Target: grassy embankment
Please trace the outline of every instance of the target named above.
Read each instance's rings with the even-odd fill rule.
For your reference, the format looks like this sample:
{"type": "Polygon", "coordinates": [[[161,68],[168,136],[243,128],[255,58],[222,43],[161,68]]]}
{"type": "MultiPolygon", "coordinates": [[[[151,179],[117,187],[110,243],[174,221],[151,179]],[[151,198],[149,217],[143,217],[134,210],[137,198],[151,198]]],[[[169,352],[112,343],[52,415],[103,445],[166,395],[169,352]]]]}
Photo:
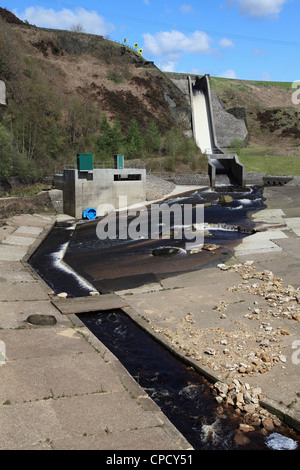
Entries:
{"type": "Polygon", "coordinates": [[[300,175],[300,150],[299,152],[299,156],[272,155],[273,149],[267,148],[257,148],[257,149],[249,147],[239,150],[238,153],[240,162],[246,166],[247,171],[261,173],[265,173],[269,175],[287,176],[288,175],[300,175]]]}
{"type": "MultiPolygon", "coordinates": [[[[257,131],[257,111],[258,111],[255,94],[253,87],[257,90],[270,90],[279,89],[279,95],[275,93],[276,97],[291,91],[292,87],[292,82],[278,82],[241,80],[211,77],[211,88],[216,90],[226,103],[227,107],[234,106],[246,106],[250,123],[250,137],[253,141],[257,136],[259,130],[259,141],[268,133],[268,129],[266,125],[257,131]]],[[[272,147],[250,143],[247,147],[236,150],[239,156],[240,161],[246,166],[247,171],[283,176],[292,175],[300,175],[300,149],[297,145],[297,141],[289,148],[284,145],[285,140],[281,138],[280,147],[272,147]]],[[[282,114],[286,114],[286,123],[278,112],[273,120],[278,122],[278,128],[281,124],[283,129],[292,122],[292,117],[284,111],[292,108],[283,108],[282,114]]],[[[275,102],[269,103],[270,109],[279,105],[275,102]]],[[[287,94],[287,107],[288,105],[289,94],[287,94]]],[[[273,124],[271,115],[270,125],[273,124]]],[[[270,134],[272,140],[273,134],[270,134]]],[[[265,110],[262,107],[261,111],[265,110]]],[[[278,142],[276,139],[276,146],[278,142]]]]}

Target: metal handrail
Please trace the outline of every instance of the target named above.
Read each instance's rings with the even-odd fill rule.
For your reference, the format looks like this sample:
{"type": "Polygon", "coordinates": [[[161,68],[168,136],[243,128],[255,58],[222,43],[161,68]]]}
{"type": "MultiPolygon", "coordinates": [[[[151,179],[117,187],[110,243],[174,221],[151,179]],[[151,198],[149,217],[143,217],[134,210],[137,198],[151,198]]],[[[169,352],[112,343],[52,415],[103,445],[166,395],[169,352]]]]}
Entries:
{"type": "MultiPolygon", "coordinates": [[[[113,161],[107,161],[103,162],[95,162],[93,165],[93,169],[115,169],[113,161]]],[[[145,169],[146,167],[145,162],[135,162],[131,163],[127,161],[124,165],[124,169],[145,169]]],[[[78,166],[74,165],[64,165],[64,167],[62,168],[55,168],[54,173],[56,175],[63,174],[64,170],[76,170],[78,166]]]]}

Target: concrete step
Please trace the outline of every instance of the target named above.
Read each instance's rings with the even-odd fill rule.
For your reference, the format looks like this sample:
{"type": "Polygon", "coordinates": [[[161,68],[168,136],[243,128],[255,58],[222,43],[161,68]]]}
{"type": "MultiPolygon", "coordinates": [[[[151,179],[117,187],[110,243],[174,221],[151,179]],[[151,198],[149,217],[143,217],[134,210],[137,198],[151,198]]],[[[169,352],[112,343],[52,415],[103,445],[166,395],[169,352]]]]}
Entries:
{"type": "Polygon", "coordinates": [[[118,309],[128,306],[128,303],[117,295],[113,293],[107,294],[95,296],[83,297],[61,299],[59,298],[52,298],[52,303],[63,315],[78,314],[109,310],[118,309]]]}

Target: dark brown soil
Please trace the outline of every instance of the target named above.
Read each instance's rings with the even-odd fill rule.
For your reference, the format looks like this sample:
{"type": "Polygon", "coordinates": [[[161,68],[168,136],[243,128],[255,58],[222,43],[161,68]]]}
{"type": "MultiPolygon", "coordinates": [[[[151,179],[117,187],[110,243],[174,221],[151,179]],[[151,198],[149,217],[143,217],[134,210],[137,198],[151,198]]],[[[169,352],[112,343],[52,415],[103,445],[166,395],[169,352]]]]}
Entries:
{"type": "Polygon", "coordinates": [[[51,200],[49,196],[48,191],[44,191],[34,196],[24,197],[0,198],[0,219],[6,218],[18,214],[30,214],[47,212],[48,213],[55,213],[51,200]]]}
{"type": "Polygon", "coordinates": [[[25,23],[18,18],[11,12],[6,9],[7,8],[1,8],[0,6],[0,17],[4,19],[7,23],[14,24],[20,24],[25,25],[25,23]]]}

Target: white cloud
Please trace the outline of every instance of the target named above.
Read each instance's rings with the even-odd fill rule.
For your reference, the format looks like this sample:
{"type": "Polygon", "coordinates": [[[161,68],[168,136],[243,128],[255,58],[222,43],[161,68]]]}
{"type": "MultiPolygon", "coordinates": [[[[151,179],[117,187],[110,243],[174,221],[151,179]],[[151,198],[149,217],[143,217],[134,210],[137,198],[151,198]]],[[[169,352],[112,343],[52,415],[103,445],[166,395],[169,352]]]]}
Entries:
{"type": "Polygon", "coordinates": [[[200,31],[196,31],[191,34],[186,35],[179,31],[174,30],[169,32],[159,32],[154,35],[147,33],[143,35],[144,39],[144,51],[156,57],[161,57],[168,54],[181,53],[191,53],[208,54],[213,52],[210,46],[211,38],[204,32],[200,31]]]}
{"type": "Polygon", "coordinates": [[[191,5],[186,4],[182,4],[184,5],[181,5],[180,10],[182,14],[188,14],[192,13],[193,9],[191,5]]]}
{"type": "Polygon", "coordinates": [[[262,72],[261,75],[261,80],[264,81],[271,81],[271,74],[268,72],[262,72]]]}
{"type": "Polygon", "coordinates": [[[287,0],[228,0],[226,4],[231,5],[238,4],[240,13],[244,15],[248,15],[254,18],[261,18],[267,16],[271,16],[276,17],[278,16],[287,0]]]}
{"type": "Polygon", "coordinates": [[[178,63],[177,61],[173,60],[167,58],[166,60],[159,61],[157,65],[159,69],[165,72],[175,72],[177,67],[178,63]]]}
{"type": "Polygon", "coordinates": [[[235,46],[233,42],[229,39],[225,37],[224,38],[220,40],[219,45],[224,48],[234,48],[235,46]]]}
{"type": "Polygon", "coordinates": [[[251,54],[254,55],[266,55],[266,52],[260,49],[256,49],[252,51],[251,54]]]}
{"type": "Polygon", "coordinates": [[[104,18],[98,15],[97,11],[88,11],[83,8],[77,8],[74,10],[64,9],[57,11],[36,6],[37,7],[29,7],[19,14],[16,10],[14,12],[19,18],[39,27],[44,27],[54,29],[70,29],[71,26],[75,24],[80,24],[82,27],[84,32],[100,35],[104,35],[109,33],[115,29],[114,25],[105,22],[104,18]]]}
{"type": "Polygon", "coordinates": [[[235,71],[231,69],[230,69],[226,71],[221,74],[220,77],[225,78],[236,79],[237,77],[235,71]]]}
{"type": "Polygon", "coordinates": [[[196,67],[192,67],[192,69],[191,67],[189,73],[193,75],[203,75],[208,71],[205,69],[201,69],[196,67]]]}

